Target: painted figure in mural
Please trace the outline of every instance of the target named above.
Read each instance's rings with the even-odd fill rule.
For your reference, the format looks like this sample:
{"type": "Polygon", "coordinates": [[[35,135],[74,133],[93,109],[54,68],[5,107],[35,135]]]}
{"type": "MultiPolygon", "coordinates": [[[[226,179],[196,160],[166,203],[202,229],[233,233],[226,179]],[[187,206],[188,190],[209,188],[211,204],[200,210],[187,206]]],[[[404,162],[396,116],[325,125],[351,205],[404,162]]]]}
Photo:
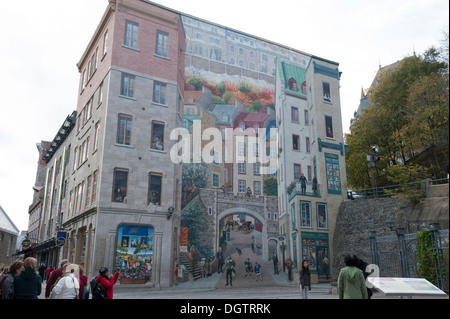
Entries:
{"type": "Polygon", "coordinates": [[[247,189],[246,196],[249,197],[252,195],[252,191],[251,191],[250,187],[247,187],[247,189]]]}
{"type": "Polygon", "coordinates": [[[155,149],[159,150],[163,150],[164,148],[159,136],[155,136],[152,144],[152,148],[155,149]]]}
{"type": "Polygon", "coordinates": [[[256,239],[252,234],[251,239],[251,244],[252,252],[255,253],[256,253],[256,249],[257,243],[256,244],[256,239]]]}
{"type": "Polygon", "coordinates": [[[316,177],[314,177],[312,183],[313,181],[312,188],[314,195],[317,195],[318,186],[317,183],[318,183],[316,177]]]}
{"type": "Polygon", "coordinates": [[[306,192],[306,183],[307,181],[303,173],[302,173],[299,180],[300,180],[301,188],[302,195],[303,194],[307,193],[306,192]]]}
{"type": "Polygon", "coordinates": [[[235,264],[230,255],[227,258],[225,265],[226,269],[226,286],[228,286],[228,282],[232,287],[232,274],[235,273],[235,268],[234,270],[235,264]]]}
{"type": "Polygon", "coordinates": [[[159,205],[160,198],[158,193],[156,192],[152,192],[152,196],[150,200],[151,203],[155,205],[159,205]]]}
{"type": "Polygon", "coordinates": [[[194,243],[192,246],[191,244],[190,251],[190,258],[193,263],[197,262],[196,261],[196,249],[194,243]]]}
{"type": "Polygon", "coordinates": [[[224,263],[222,251],[220,247],[219,246],[218,252],[217,250],[216,256],[218,263],[218,271],[216,272],[220,273],[223,273],[223,263],[224,263]]]}
{"type": "Polygon", "coordinates": [[[272,258],[273,263],[274,267],[274,274],[279,274],[278,269],[278,258],[277,253],[275,250],[274,252],[271,258],[272,258]]]}
{"type": "Polygon", "coordinates": [[[322,262],[323,264],[323,271],[326,277],[327,280],[329,276],[328,273],[329,261],[327,257],[325,255],[322,262]]]}
{"type": "Polygon", "coordinates": [[[289,257],[288,257],[285,262],[285,265],[288,269],[288,280],[290,281],[294,280],[292,278],[292,274],[293,262],[291,258],[289,257]]]}
{"type": "Polygon", "coordinates": [[[260,280],[261,282],[262,280],[261,270],[261,266],[256,260],[254,270],[255,271],[256,281],[260,280]]]}
{"type": "Polygon", "coordinates": [[[247,275],[251,275],[249,276],[252,277],[252,271],[251,273],[252,268],[252,264],[250,260],[249,259],[248,257],[244,263],[245,269],[245,276],[243,277],[247,277],[247,275]]]}
{"type": "Polygon", "coordinates": [[[115,192],[114,199],[117,202],[123,202],[124,200],[124,196],[122,192],[120,187],[118,187],[115,192]]]}
{"type": "Polygon", "coordinates": [[[174,285],[178,285],[178,273],[179,269],[178,258],[175,257],[174,263],[174,267],[173,278],[172,280],[174,285]]]}

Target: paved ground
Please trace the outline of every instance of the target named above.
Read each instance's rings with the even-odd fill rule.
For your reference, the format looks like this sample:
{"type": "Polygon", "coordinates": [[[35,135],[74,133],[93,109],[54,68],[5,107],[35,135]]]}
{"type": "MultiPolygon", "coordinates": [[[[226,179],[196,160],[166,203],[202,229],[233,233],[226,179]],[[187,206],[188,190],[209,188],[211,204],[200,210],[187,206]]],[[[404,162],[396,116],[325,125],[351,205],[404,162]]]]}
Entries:
{"type": "MultiPolygon", "coordinates": [[[[190,299],[194,300],[221,299],[232,299],[236,300],[255,299],[300,299],[300,291],[296,279],[290,282],[287,277],[287,272],[280,271],[278,275],[273,275],[273,263],[270,261],[264,261],[261,256],[258,256],[252,252],[250,245],[250,235],[244,235],[239,232],[231,232],[231,239],[228,243],[228,249],[223,256],[231,255],[236,264],[236,273],[233,277],[233,286],[226,286],[225,273],[219,274],[215,273],[211,276],[193,281],[182,282],[169,288],[156,288],[149,284],[143,285],[124,285],[116,284],[114,287],[114,299],[190,299]],[[262,281],[257,281],[252,277],[245,277],[245,268],[244,263],[247,257],[254,264],[257,260],[262,266],[262,281]],[[236,251],[236,247],[241,249],[243,255],[239,255],[236,251]]],[[[321,283],[317,284],[313,284],[309,295],[309,299],[338,299],[338,296],[330,293],[330,283],[321,283]]],[[[399,297],[387,297],[379,293],[375,293],[372,299],[399,299],[399,297]]],[[[40,298],[44,299],[45,285],[44,283],[40,298]]],[[[429,298],[430,299],[448,299],[448,295],[447,297],[429,298]]]]}

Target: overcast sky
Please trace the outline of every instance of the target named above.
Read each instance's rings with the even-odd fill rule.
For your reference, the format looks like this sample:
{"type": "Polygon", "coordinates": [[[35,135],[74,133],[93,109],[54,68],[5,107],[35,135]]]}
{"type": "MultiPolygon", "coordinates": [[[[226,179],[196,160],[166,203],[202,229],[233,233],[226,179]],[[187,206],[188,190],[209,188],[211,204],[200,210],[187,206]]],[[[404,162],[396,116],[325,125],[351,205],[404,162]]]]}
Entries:
{"type": "MultiPolygon", "coordinates": [[[[0,204],[19,229],[26,230],[28,225],[28,207],[32,202],[38,155],[36,144],[42,140],[51,141],[66,118],[76,107],[79,76],[76,65],[90,40],[108,4],[108,0],[79,0],[72,2],[57,0],[4,1],[0,10],[0,32],[1,36],[0,59],[0,87],[2,94],[0,102],[0,204]]],[[[414,49],[419,55],[432,46],[439,46],[449,22],[449,0],[380,0],[376,1],[344,0],[316,0],[312,1],[294,0],[232,0],[222,1],[200,0],[159,0],[153,1],[184,13],[222,25],[339,63],[341,73],[341,105],[344,131],[348,133],[350,120],[358,106],[362,88],[368,89],[380,65],[385,66],[412,54],[414,49]]]]}

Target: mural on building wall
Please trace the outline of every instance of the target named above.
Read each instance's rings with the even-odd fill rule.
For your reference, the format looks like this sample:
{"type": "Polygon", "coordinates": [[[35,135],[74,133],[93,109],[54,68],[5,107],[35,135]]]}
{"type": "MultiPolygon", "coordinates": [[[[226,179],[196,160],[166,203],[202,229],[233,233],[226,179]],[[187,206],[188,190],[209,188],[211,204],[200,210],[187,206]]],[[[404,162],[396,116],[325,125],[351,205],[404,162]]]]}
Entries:
{"type": "Polygon", "coordinates": [[[152,275],[153,248],[154,240],[154,228],[150,226],[123,225],[118,228],[117,236],[116,255],[116,268],[120,274],[119,278],[124,278],[134,280],[140,280],[151,281],[152,275]]]}
{"type": "MultiPolygon", "coordinates": [[[[307,68],[310,57],[298,51],[274,44],[263,39],[226,28],[188,16],[182,16],[186,37],[185,72],[185,105],[189,102],[189,108],[185,114],[200,116],[200,112],[192,113],[192,97],[197,97],[201,94],[190,94],[186,92],[201,91],[212,95],[209,100],[211,105],[198,104],[210,113],[216,105],[231,105],[236,106],[236,113],[229,115],[226,122],[223,118],[215,118],[221,128],[228,127],[235,128],[234,122],[227,120],[233,118],[238,118],[239,112],[254,113],[271,113],[274,117],[275,105],[275,87],[278,59],[289,63],[303,69],[307,68]]],[[[227,176],[220,172],[219,182],[207,184],[208,178],[217,176],[217,167],[201,164],[183,164],[182,193],[182,227],[189,227],[189,239],[194,242],[198,241],[198,234],[202,227],[207,227],[206,220],[199,215],[207,212],[208,208],[204,207],[200,209],[195,201],[200,188],[211,187],[222,190],[226,195],[240,191],[232,188],[239,184],[229,179],[238,178],[237,174],[233,174],[233,166],[224,166],[227,176]]],[[[252,188],[248,196],[265,195],[265,181],[255,179],[254,169],[248,169],[247,183],[245,190],[252,188]]],[[[261,224],[255,222],[252,230],[259,234],[258,230],[261,224]]],[[[268,120],[264,125],[275,119],[267,116],[268,120]]],[[[226,238],[221,234],[221,243],[226,238]]],[[[247,125],[255,127],[255,123],[247,125]]]]}

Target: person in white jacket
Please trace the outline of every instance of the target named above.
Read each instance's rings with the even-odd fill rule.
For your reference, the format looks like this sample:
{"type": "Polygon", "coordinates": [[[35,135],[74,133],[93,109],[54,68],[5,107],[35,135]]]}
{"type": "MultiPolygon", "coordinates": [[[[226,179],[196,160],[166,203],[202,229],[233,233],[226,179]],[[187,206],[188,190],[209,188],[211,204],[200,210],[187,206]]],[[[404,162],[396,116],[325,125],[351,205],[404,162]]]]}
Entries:
{"type": "Polygon", "coordinates": [[[79,288],[80,288],[78,279],[76,276],[77,266],[73,264],[68,263],[63,266],[63,275],[57,283],[52,289],[50,299],[77,299],[79,294],[79,288]]]}

